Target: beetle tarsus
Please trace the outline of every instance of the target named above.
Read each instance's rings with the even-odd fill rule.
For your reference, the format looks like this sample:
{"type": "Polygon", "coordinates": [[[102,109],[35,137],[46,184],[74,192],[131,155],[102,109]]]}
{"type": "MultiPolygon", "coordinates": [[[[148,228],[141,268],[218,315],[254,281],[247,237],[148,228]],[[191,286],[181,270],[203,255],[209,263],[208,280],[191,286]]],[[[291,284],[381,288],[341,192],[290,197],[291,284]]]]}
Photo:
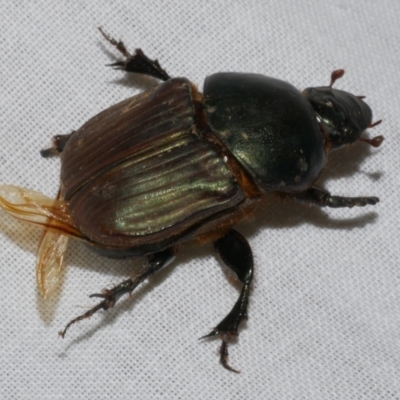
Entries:
{"type": "Polygon", "coordinates": [[[104,308],[106,307],[105,301],[103,301],[85,313],[77,317],[72,320],[65,326],[64,330],[58,332],[58,333],[63,339],[65,336],[67,331],[70,327],[72,325],[82,320],[90,317],[99,310],[102,309],[106,310],[108,308],[104,308]]]}
{"type": "Polygon", "coordinates": [[[321,188],[316,187],[312,187],[307,190],[299,193],[281,194],[282,197],[291,199],[298,202],[309,205],[314,205],[322,207],[339,208],[347,207],[350,208],[355,206],[360,207],[368,205],[374,205],[379,202],[379,198],[375,197],[351,197],[333,196],[327,191],[321,188]]]}
{"type": "Polygon", "coordinates": [[[219,326],[211,331],[210,333],[200,338],[199,340],[210,338],[214,336],[220,336],[222,341],[219,351],[220,355],[220,362],[222,366],[226,369],[236,373],[240,373],[240,371],[235,369],[228,364],[228,360],[229,356],[228,350],[229,340],[233,337],[238,337],[238,331],[224,331],[217,329],[221,324],[219,326]]]}
{"type": "Polygon", "coordinates": [[[240,371],[236,369],[235,369],[228,364],[229,353],[228,352],[228,339],[222,339],[222,341],[220,349],[220,362],[222,366],[226,369],[235,373],[240,373],[240,371]]]}
{"type": "Polygon", "coordinates": [[[354,206],[362,207],[368,205],[374,205],[378,203],[379,199],[376,197],[348,197],[334,196],[330,196],[326,205],[327,206],[333,208],[349,207],[350,208],[354,206]]]}
{"type": "Polygon", "coordinates": [[[117,50],[121,52],[125,57],[129,58],[131,55],[127,50],[123,42],[121,41],[117,41],[113,38],[104,32],[100,26],[98,29],[104,38],[111,44],[117,48],[117,50]]]}
{"type": "Polygon", "coordinates": [[[175,253],[174,249],[167,249],[167,250],[151,255],[147,266],[139,275],[136,275],[122,282],[110,290],[108,288],[101,293],[92,294],[88,297],[104,298],[104,300],[97,304],[97,305],[86,312],[70,321],[63,330],[58,333],[63,339],[70,326],[82,320],[90,317],[98,311],[101,310],[107,310],[114,307],[115,303],[125,294],[131,294],[136,287],[148,277],[173,261],[175,257],[175,253]]]}

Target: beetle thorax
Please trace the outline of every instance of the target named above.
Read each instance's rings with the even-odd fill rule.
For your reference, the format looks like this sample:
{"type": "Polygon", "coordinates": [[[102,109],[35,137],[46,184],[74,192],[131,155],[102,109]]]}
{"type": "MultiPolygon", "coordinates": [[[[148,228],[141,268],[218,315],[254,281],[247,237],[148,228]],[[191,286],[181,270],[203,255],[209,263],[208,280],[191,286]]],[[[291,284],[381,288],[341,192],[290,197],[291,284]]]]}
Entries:
{"type": "Polygon", "coordinates": [[[211,130],[241,164],[262,191],[301,191],[312,185],[325,164],[325,140],[318,123],[314,110],[298,90],[286,82],[256,74],[226,73],[217,73],[206,78],[204,91],[207,120],[211,130]]]}

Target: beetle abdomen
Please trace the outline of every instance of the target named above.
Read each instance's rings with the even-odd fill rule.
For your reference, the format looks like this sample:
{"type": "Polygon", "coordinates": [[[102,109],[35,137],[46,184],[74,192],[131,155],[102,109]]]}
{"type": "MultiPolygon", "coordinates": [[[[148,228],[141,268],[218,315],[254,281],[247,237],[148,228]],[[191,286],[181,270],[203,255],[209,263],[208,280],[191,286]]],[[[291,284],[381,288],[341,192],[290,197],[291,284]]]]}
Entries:
{"type": "Polygon", "coordinates": [[[244,201],[244,195],[233,175],[212,147],[196,133],[195,119],[193,107],[193,88],[187,79],[175,78],[137,96],[126,100],[99,114],[80,128],[71,138],[62,154],[62,192],[65,199],[69,203],[71,215],[78,228],[94,242],[105,245],[127,247],[160,242],[173,236],[177,237],[202,221],[244,201]]]}
{"type": "Polygon", "coordinates": [[[208,123],[213,131],[249,173],[261,189],[268,191],[272,190],[287,191],[302,191],[309,187],[318,176],[325,162],[325,143],[312,107],[296,88],[285,82],[258,74],[230,73],[217,73],[206,78],[204,86],[204,98],[208,123]]]}

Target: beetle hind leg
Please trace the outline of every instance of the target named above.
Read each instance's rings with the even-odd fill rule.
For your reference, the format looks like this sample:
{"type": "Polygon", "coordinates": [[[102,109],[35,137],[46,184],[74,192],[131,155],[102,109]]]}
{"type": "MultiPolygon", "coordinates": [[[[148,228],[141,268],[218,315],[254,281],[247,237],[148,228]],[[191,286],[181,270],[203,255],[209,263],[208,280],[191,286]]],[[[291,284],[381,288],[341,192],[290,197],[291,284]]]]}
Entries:
{"type": "Polygon", "coordinates": [[[109,65],[109,66],[129,72],[137,73],[151,76],[160,80],[165,81],[169,80],[171,78],[163,68],[159,64],[158,60],[151,60],[145,55],[141,49],[136,49],[134,55],[131,55],[127,50],[123,42],[115,40],[104,32],[102,28],[98,28],[100,32],[107,41],[118,49],[126,59],[125,61],[119,61],[109,65]]]}
{"type": "Polygon", "coordinates": [[[245,238],[235,230],[230,230],[225,236],[214,242],[214,246],[224,263],[235,272],[238,278],[243,284],[239,297],[234,306],[226,317],[207,335],[201,339],[215,336],[219,336],[222,340],[220,351],[220,361],[223,367],[231,371],[238,373],[239,371],[232,368],[228,363],[228,344],[231,339],[238,336],[238,330],[242,321],[247,318],[247,309],[250,290],[250,286],[253,276],[253,258],[251,249],[245,238]]]}
{"type": "Polygon", "coordinates": [[[59,155],[64,149],[68,141],[74,133],[76,131],[72,131],[70,134],[62,135],[57,135],[52,138],[52,147],[50,148],[44,149],[40,151],[41,156],[45,158],[47,158],[59,155]]]}
{"type": "Polygon", "coordinates": [[[93,294],[88,297],[98,297],[103,299],[100,303],[83,314],[75,318],[68,323],[63,330],[58,333],[63,339],[70,326],[80,321],[90,317],[98,311],[101,310],[107,310],[114,307],[115,303],[125,294],[131,294],[135,288],[151,275],[172,262],[175,257],[175,251],[172,249],[168,249],[158,253],[156,253],[149,257],[148,264],[146,268],[138,275],[136,275],[122,282],[110,290],[105,290],[100,294],[93,294]]]}

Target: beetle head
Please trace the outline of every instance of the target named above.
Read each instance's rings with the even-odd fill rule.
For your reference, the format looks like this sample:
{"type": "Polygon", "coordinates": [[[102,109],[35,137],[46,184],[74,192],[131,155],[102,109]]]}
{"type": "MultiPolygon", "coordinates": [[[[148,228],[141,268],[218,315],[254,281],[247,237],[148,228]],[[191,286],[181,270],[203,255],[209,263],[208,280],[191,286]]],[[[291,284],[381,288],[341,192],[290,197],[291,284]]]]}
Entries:
{"type": "Polygon", "coordinates": [[[330,86],[309,88],[303,90],[303,94],[310,103],[325,125],[327,129],[329,145],[332,149],[336,149],[359,140],[365,141],[376,147],[379,146],[383,139],[382,137],[378,137],[371,140],[365,139],[360,137],[361,133],[369,127],[377,125],[380,121],[372,125],[372,112],[369,106],[363,100],[364,96],[356,96],[350,93],[340,90],[332,88],[333,83],[344,74],[344,70],[337,70],[332,73],[330,86]]]}
{"type": "Polygon", "coordinates": [[[302,92],[327,127],[329,139],[332,149],[336,149],[342,147],[343,145],[352,143],[359,139],[362,132],[371,124],[372,118],[372,112],[370,108],[362,99],[347,92],[327,87],[318,87],[314,88],[307,88],[302,92]]]}

